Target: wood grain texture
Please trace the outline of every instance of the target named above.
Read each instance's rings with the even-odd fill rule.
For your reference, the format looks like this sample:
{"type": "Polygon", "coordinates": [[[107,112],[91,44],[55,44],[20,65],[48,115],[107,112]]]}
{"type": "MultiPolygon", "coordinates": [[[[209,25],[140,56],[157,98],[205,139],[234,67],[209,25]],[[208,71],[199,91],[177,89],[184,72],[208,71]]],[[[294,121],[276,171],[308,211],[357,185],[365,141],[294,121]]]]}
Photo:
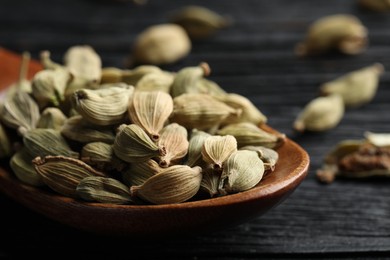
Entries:
{"type": "MultiPolygon", "coordinates": [[[[210,64],[212,71],[210,78],[218,82],[224,89],[247,96],[268,116],[270,126],[284,133],[307,150],[311,158],[310,170],[306,179],[288,199],[264,215],[237,227],[197,237],[151,242],[129,243],[126,239],[97,236],[68,228],[43,217],[21,206],[4,196],[0,196],[1,214],[1,235],[7,239],[0,246],[0,253],[18,252],[26,248],[34,252],[43,246],[49,249],[57,250],[66,249],[64,254],[70,256],[79,249],[88,254],[112,256],[127,253],[142,252],[146,258],[160,259],[166,257],[173,259],[255,259],[262,257],[289,259],[295,257],[365,257],[372,256],[385,257],[390,255],[390,180],[384,179],[364,180],[338,180],[330,185],[321,185],[315,178],[315,170],[321,166],[323,156],[339,141],[348,138],[362,138],[364,131],[390,132],[390,29],[390,13],[379,14],[359,9],[354,0],[321,0],[229,1],[217,0],[213,1],[199,0],[197,4],[207,6],[218,12],[231,15],[235,21],[234,25],[221,31],[211,38],[194,42],[191,54],[182,61],[165,67],[172,70],[206,61],[210,64]],[[381,62],[386,70],[380,82],[377,94],[372,102],[360,108],[348,110],[342,121],[336,128],[324,133],[297,135],[291,130],[292,123],[302,107],[318,94],[318,86],[325,81],[375,62],[381,62]],[[322,16],[336,13],[349,13],[358,16],[369,30],[370,46],[363,54],[356,56],[331,55],[315,58],[299,58],[294,55],[293,48],[304,36],[306,29],[312,21],[322,16]]],[[[167,13],[191,2],[177,0],[165,1],[149,0],[146,5],[137,6],[129,2],[59,0],[50,2],[37,0],[32,5],[26,1],[2,0],[0,11],[0,45],[17,52],[29,50],[35,59],[41,50],[50,50],[54,59],[60,61],[67,48],[75,44],[91,44],[103,58],[104,65],[123,67],[135,36],[147,26],[167,21],[167,13]]]]}

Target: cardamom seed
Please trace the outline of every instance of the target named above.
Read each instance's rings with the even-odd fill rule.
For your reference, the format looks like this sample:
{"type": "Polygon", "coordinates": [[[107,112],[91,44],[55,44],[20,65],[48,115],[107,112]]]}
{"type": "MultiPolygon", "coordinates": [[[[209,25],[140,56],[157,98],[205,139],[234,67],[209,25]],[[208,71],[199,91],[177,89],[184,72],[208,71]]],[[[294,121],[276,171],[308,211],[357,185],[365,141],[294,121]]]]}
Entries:
{"type": "Polygon", "coordinates": [[[167,167],[176,164],[180,163],[183,158],[187,155],[189,145],[187,129],[180,125],[176,123],[170,123],[163,128],[160,133],[159,146],[165,147],[165,151],[166,151],[165,155],[159,157],[159,165],[162,167],[167,167]]]}
{"type": "Polygon", "coordinates": [[[237,142],[234,136],[228,135],[224,136],[212,135],[214,136],[207,137],[204,141],[202,149],[202,157],[205,162],[211,165],[214,170],[221,170],[223,164],[231,154],[237,151],[237,142]]]}
{"type": "Polygon", "coordinates": [[[189,139],[188,155],[186,164],[190,166],[191,167],[197,166],[201,166],[203,164],[202,153],[201,153],[204,143],[204,142],[207,138],[211,136],[209,133],[200,130],[194,129],[192,129],[191,132],[190,141],[189,139]]]}
{"type": "Polygon", "coordinates": [[[43,111],[37,123],[37,128],[48,128],[56,130],[61,130],[62,126],[64,125],[67,118],[64,114],[59,108],[55,107],[48,107],[43,110],[43,111]]]}
{"type": "Polygon", "coordinates": [[[14,154],[13,155],[10,160],[10,166],[13,172],[18,179],[23,183],[38,187],[44,186],[44,182],[40,176],[35,170],[32,164],[33,157],[27,152],[25,148],[22,148],[22,149],[18,151],[14,154]]]}

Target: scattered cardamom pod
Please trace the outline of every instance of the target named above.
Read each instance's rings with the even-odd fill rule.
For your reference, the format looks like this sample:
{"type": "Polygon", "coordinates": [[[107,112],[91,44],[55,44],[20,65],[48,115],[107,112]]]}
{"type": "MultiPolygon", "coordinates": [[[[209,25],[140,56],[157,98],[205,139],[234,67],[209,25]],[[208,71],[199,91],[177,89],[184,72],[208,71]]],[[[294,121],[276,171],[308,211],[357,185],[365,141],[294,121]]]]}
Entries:
{"type": "Polygon", "coordinates": [[[104,177],[106,175],[104,173],[97,171],[87,164],[80,160],[72,158],[61,156],[46,156],[44,157],[36,157],[32,162],[36,171],[41,177],[44,183],[54,191],[62,195],[74,198],[78,197],[77,195],[76,189],[81,180],[89,176],[100,176],[104,177]]]}
{"type": "Polygon", "coordinates": [[[362,8],[372,11],[377,12],[386,12],[390,11],[390,1],[388,0],[358,0],[358,5],[362,8]]]}
{"type": "Polygon", "coordinates": [[[146,132],[154,141],[158,141],[159,137],[159,131],[163,128],[165,123],[171,114],[173,109],[173,102],[172,97],[168,94],[161,91],[143,92],[145,91],[135,91],[129,103],[128,107],[128,111],[130,119],[133,123],[138,125],[142,127],[146,132]]]}
{"type": "Polygon", "coordinates": [[[302,56],[318,55],[328,53],[332,51],[337,51],[349,55],[354,55],[362,53],[366,48],[368,44],[368,30],[357,17],[349,14],[338,14],[322,17],[311,24],[307,32],[305,39],[294,48],[297,55],[302,56]]]}
{"type": "Polygon", "coordinates": [[[185,165],[175,165],[165,169],[164,171],[151,177],[140,186],[132,186],[130,189],[132,197],[138,197],[153,204],[162,204],[179,203],[187,201],[196,195],[199,190],[202,177],[202,168],[197,166],[192,168],[185,165]]]}
{"type": "Polygon", "coordinates": [[[258,156],[256,152],[252,151],[243,150],[239,150],[230,155],[224,164],[219,187],[219,192],[222,194],[227,194],[240,192],[248,190],[252,188],[258,184],[262,178],[264,173],[264,167],[263,162],[258,156]]]}
{"type": "Polygon", "coordinates": [[[273,149],[262,146],[245,146],[238,149],[241,150],[246,150],[253,151],[257,152],[257,153],[259,157],[263,162],[264,163],[265,173],[268,173],[274,171],[275,169],[276,164],[279,158],[279,156],[278,152],[273,149]]]}
{"type": "Polygon", "coordinates": [[[135,186],[142,185],[146,180],[155,175],[163,171],[165,168],[160,167],[158,163],[154,160],[152,159],[148,159],[148,160],[131,164],[129,168],[125,171],[123,172],[122,176],[124,183],[130,186],[135,186]]]}
{"type": "Polygon", "coordinates": [[[99,170],[107,172],[107,171],[111,171],[115,170],[120,171],[126,167],[125,163],[115,156],[113,149],[113,145],[102,142],[93,142],[86,144],[82,147],[80,157],[81,160],[99,170]]]}
{"type": "Polygon", "coordinates": [[[192,6],[187,6],[175,11],[170,19],[171,22],[178,24],[184,28],[188,34],[191,39],[202,39],[210,36],[214,34],[219,30],[231,25],[232,21],[231,17],[223,16],[214,11],[202,6],[190,5],[192,6]]]}
{"type": "Polygon", "coordinates": [[[131,163],[140,162],[152,158],[162,156],[166,154],[165,148],[158,145],[153,141],[139,125],[135,124],[131,124],[129,125],[123,125],[119,126],[117,132],[113,148],[115,155],[124,161],[131,163]]]}
{"type": "Polygon", "coordinates": [[[115,179],[106,177],[94,176],[90,176],[82,179],[79,183],[76,188],[76,192],[79,197],[87,201],[104,203],[113,204],[128,204],[131,202],[130,189],[125,185],[119,181],[115,179]]]}
{"type": "Polygon", "coordinates": [[[69,48],[66,52],[64,56],[64,63],[74,77],[84,79],[91,82],[99,82],[101,78],[102,62],[100,57],[91,46],[85,45],[77,45],[69,48]]]}
{"type": "Polygon", "coordinates": [[[337,94],[333,94],[331,95],[322,97],[318,97],[310,101],[298,115],[293,123],[293,127],[296,131],[301,132],[308,130],[309,131],[314,131],[318,132],[322,131],[326,131],[333,128],[337,126],[343,117],[344,113],[345,107],[343,100],[341,96],[337,94]]]}
{"type": "Polygon", "coordinates": [[[339,94],[343,98],[344,104],[348,107],[358,107],[362,105],[370,102],[374,97],[377,91],[379,80],[380,75],[383,73],[384,69],[383,65],[379,63],[374,64],[355,71],[350,72],[345,75],[339,77],[320,86],[320,90],[323,94],[327,95],[332,94],[339,94]]]}
{"type": "Polygon", "coordinates": [[[102,85],[101,88],[94,90],[83,89],[75,91],[72,100],[73,106],[84,119],[93,124],[102,126],[123,124],[127,116],[128,104],[135,88],[124,83],[113,83],[115,84],[102,85]]]}
{"type": "Polygon", "coordinates": [[[56,130],[61,130],[62,126],[64,125],[67,118],[64,114],[59,108],[55,107],[48,107],[43,110],[43,111],[37,123],[37,128],[48,128],[56,130]]]}
{"type": "Polygon", "coordinates": [[[268,148],[275,149],[282,145],[285,141],[286,137],[284,134],[276,133],[271,133],[266,131],[251,123],[245,122],[241,123],[237,123],[228,125],[218,130],[216,134],[224,136],[227,135],[231,135],[235,137],[237,141],[237,144],[239,148],[246,146],[263,146],[268,148]]]}
{"type": "Polygon", "coordinates": [[[162,167],[167,167],[172,165],[181,163],[181,161],[187,154],[189,145],[187,129],[180,125],[176,123],[170,123],[163,128],[160,133],[159,145],[162,147],[165,147],[166,152],[165,155],[159,157],[159,165],[162,167]]]}
{"type": "Polygon", "coordinates": [[[211,136],[212,135],[208,133],[200,130],[194,129],[192,129],[189,142],[188,153],[186,164],[192,167],[196,166],[200,166],[203,164],[202,153],[201,154],[203,147],[204,142],[207,138],[211,136]]]}
{"type": "Polygon", "coordinates": [[[12,149],[11,142],[8,135],[7,135],[6,131],[1,123],[0,124],[0,159],[9,157],[12,153],[12,149]]]}
{"type": "Polygon", "coordinates": [[[228,117],[232,115],[239,114],[242,110],[237,110],[217,100],[213,97],[207,94],[183,94],[178,96],[173,99],[174,107],[170,119],[171,122],[175,122],[189,129],[195,128],[199,130],[209,131],[214,128],[219,127],[220,123],[228,117]]]}
{"type": "Polygon", "coordinates": [[[67,157],[78,158],[79,154],[78,152],[72,151],[67,142],[62,136],[60,131],[52,129],[37,128],[29,131],[23,136],[23,143],[28,153],[33,157],[39,156],[43,157],[49,155],[57,156],[58,155],[66,156],[67,157]]]}
{"type": "Polygon", "coordinates": [[[186,93],[201,93],[201,89],[197,88],[202,85],[197,84],[204,76],[208,76],[211,70],[208,64],[202,61],[198,66],[192,67],[187,67],[183,68],[179,71],[177,73],[171,86],[171,90],[170,94],[171,94],[173,98],[186,93]]]}
{"type": "Polygon", "coordinates": [[[153,25],[147,28],[138,35],[134,43],[132,57],[134,59],[134,63],[160,65],[174,63],[188,55],[191,49],[191,41],[186,32],[182,27],[176,24],[161,24],[157,25],[153,25]]]}
{"type": "Polygon", "coordinates": [[[204,141],[202,149],[202,157],[205,162],[211,165],[214,170],[221,170],[223,164],[231,154],[237,151],[237,142],[234,136],[228,135],[224,136],[212,135],[214,136],[207,137],[204,141]]]}
{"type": "Polygon", "coordinates": [[[21,182],[34,186],[39,187],[44,186],[44,183],[42,179],[33,166],[32,161],[34,158],[25,150],[27,149],[22,148],[22,149],[18,151],[14,154],[13,155],[10,160],[10,166],[12,170],[15,175],[21,182]]]}
{"type": "Polygon", "coordinates": [[[166,93],[169,94],[171,86],[175,77],[174,74],[166,72],[160,71],[162,72],[155,72],[149,73],[142,77],[137,83],[135,87],[137,91],[161,91],[166,93]]]}

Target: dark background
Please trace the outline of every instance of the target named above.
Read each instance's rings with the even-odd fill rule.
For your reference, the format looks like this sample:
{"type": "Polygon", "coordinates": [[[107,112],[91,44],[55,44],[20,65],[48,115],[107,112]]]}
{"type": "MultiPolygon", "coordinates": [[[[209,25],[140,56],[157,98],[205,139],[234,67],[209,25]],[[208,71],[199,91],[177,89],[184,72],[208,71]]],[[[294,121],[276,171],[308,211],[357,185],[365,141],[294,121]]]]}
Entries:
{"type": "Polygon", "coordinates": [[[338,180],[327,186],[316,181],[315,172],[321,165],[323,156],[338,142],[345,139],[361,139],[365,131],[390,132],[390,73],[390,13],[376,13],[358,8],[357,1],[322,0],[230,1],[166,1],[150,0],[144,5],[138,6],[131,2],[79,0],[33,1],[0,0],[0,46],[18,52],[29,51],[33,58],[38,58],[40,50],[50,50],[55,61],[62,62],[62,56],[70,46],[78,44],[89,44],[101,55],[104,66],[124,67],[135,37],[148,26],[168,21],[169,13],[187,4],[198,4],[232,17],[235,24],[206,39],[194,41],[190,55],[175,64],[163,66],[164,70],[176,70],[185,66],[193,66],[202,61],[208,62],[212,70],[210,77],[226,90],[247,96],[269,119],[270,126],[284,133],[308,151],[311,159],[310,169],[307,177],[294,193],[281,204],[264,215],[238,226],[197,237],[145,242],[132,239],[106,237],[85,233],[56,223],[21,206],[0,194],[0,234],[3,241],[0,245],[0,256],[27,254],[39,257],[49,252],[74,258],[82,253],[87,256],[124,256],[135,259],[139,253],[143,258],[194,259],[241,259],[311,257],[390,257],[390,181],[386,179],[356,180],[338,180]],[[348,72],[376,62],[381,62],[387,71],[381,77],[377,94],[372,102],[359,108],[347,110],[341,123],[334,129],[321,133],[296,134],[292,129],[292,122],[305,104],[318,95],[318,88],[320,84],[348,72]],[[360,55],[348,56],[335,54],[314,58],[298,58],[293,51],[295,44],[302,40],[310,23],[323,16],[337,13],[347,13],[356,15],[368,29],[370,42],[368,49],[360,55]]]}

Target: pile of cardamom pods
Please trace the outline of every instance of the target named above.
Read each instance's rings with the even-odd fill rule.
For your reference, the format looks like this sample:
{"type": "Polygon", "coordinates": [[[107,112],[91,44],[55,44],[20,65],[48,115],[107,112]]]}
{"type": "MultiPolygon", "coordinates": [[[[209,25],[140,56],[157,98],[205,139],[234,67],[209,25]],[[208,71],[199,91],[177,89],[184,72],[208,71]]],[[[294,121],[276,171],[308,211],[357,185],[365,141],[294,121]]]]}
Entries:
{"type": "Polygon", "coordinates": [[[28,53],[24,53],[19,79],[4,95],[0,108],[0,158],[9,160],[10,166],[17,179],[26,184],[38,187],[47,187],[55,193],[83,201],[116,204],[166,204],[222,196],[251,189],[259,183],[265,175],[274,171],[278,158],[277,148],[285,142],[285,134],[267,132],[258,126],[267,122],[267,117],[246,98],[238,94],[225,92],[216,82],[206,78],[210,73],[210,66],[205,62],[193,67],[184,67],[176,72],[166,71],[154,65],[141,65],[128,70],[114,67],[102,67],[102,59],[91,46],[77,45],[69,48],[63,56],[63,63],[57,63],[51,60],[49,51],[41,52],[40,61],[44,68],[30,80],[25,79],[30,57],[28,53]]]}

